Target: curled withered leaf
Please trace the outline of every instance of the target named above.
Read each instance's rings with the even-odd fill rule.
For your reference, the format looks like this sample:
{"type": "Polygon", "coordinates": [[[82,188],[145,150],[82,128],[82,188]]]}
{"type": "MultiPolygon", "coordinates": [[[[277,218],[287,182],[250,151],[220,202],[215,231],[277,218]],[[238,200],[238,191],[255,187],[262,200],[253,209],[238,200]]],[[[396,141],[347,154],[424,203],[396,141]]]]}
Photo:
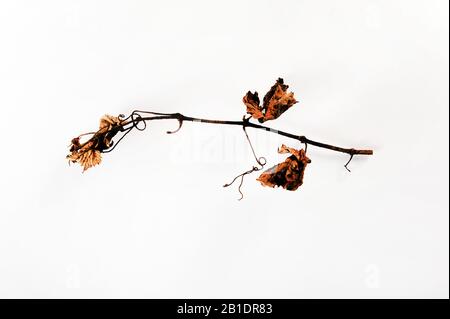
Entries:
{"type": "Polygon", "coordinates": [[[271,187],[280,186],[287,190],[295,191],[298,187],[302,186],[304,173],[307,164],[311,162],[303,149],[298,150],[287,147],[283,144],[278,151],[280,153],[288,153],[292,154],[283,162],[276,165],[262,173],[257,179],[262,185],[271,187]]]}
{"type": "Polygon", "coordinates": [[[83,167],[83,171],[85,171],[89,168],[101,163],[101,154],[99,150],[94,150],[90,149],[80,155],[79,162],[83,167]]]}
{"type": "Polygon", "coordinates": [[[71,154],[67,155],[67,159],[71,162],[75,163],[78,162],[83,168],[83,172],[92,167],[98,164],[100,164],[101,160],[101,151],[94,149],[94,141],[90,141],[81,147],[71,152],[71,154]]]}
{"type": "Polygon", "coordinates": [[[119,117],[112,116],[107,114],[106,114],[100,119],[99,130],[109,130],[114,126],[120,125],[121,123],[121,121],[119,117]]]}
{"type": "Polygon", "coordinates": [[[250,91],[243,97],[243,101],[247,108],[247,113],[251,115],[261,123],[278,118],[282,114],[288,109],[298,102],[294,97],[293,92],[288,93],[287,90],[289,86],[284,84],[283,78],[279,78],[276,82],[266,94],[264,97],[262,106],[261,107],[257,91],[253,95],[250,91]]]}
{"type": "Polygon", "coordinates": [[[283,78],[279,78],[275,84],[271,88],[265,96],[263,100],[264,121],[276,119],[288,109],[298,102],[294,97],[294,93],[292,92],[288,93],[287,90],[289,86],[284,84],[283,78]]]}
{"type": "Polygon", "coordinates": [[[109,115],[104,115],[100,120],[99,129],[89,140],[84,143],[80,143],[80,136],[72,139],[70,146],[70,153],[66,157],[71,163],[79,163],[83,168],[83,172],[101,162],[101,152],[110,147],[112,138],[117,134],[119,126],[123,123],[120,118],[109,115]]]}
{"type": "Polygon", "coordinates": [[[262,119],[264,116],[262,112],[262,109],[260,105],[260,101],[258,95],[258,94],[255,90],[255,93],[251,93],[251,91],[248,91],[246,95],[243,97],[243,101],[247,108],[247,113],[251,115],[254,118],[258,120],[262,119]]]}

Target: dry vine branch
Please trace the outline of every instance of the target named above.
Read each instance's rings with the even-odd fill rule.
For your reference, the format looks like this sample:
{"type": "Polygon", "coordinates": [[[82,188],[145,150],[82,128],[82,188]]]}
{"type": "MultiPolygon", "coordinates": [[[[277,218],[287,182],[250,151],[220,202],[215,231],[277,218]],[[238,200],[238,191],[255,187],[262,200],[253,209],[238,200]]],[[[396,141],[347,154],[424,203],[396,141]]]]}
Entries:
{"type": "Polygon", "coordinates": [[[297,102],[292,93],[287,92],[288,86],[284,84],[280,77],[264,98],[262,107],[257,92],[253,93],[249,92],[244,96],[243,101],[247,108],[247,113],[252,115],[246,119],[245,115],[241,121],[215,120],[186,116],[180,113],[163,113],[135,110],[127,117],[121,114],[117,117],[106,115],[100,120],[100,129],[96,132],[83,134],[73,139],[69,149],[71,153],[66,157],[72,162],[79,162],[85,170],[101,162],[101,153],[111,152],[128,133],[134,129],[145,130],[148,121],[163,120],[177,120],[179,127],[173,131],[167,131],[168,135],[178,132],[185,121],[191,122],[238,126],[242,127],[256,162],[260,167],[254,166],[249,170],[235,177],[231,183],[223,185],[224,187],[232,185],[240,176],[241,180],[238,189],[243,198],[241,188],[244,176],[253,172],[261,170],[266,163],[266,158],[257,156],[247,133],[247,128],[259,129],[302,142],[305,146],[305,150],[297,150],[283,145],[278,153],[287,153],[291,154],[285,161],[264,172],[258,179],[263,185],[272,187],[279,186],[289,190],[295,190],[302,184],[304,169],[310,161],[306,156],[306,147],[310,145],[347,154],[351,157],[344,166],[349,172],[348,165],[355,155],[373,155],[373,150],[366,149],[345,148],[312,140],[303,135],[297,135],[268,127],[261,124],[250,122],[251,118],[257,119],[260,123],[277,118],[297,102]],[[92,137],[82,144],[80,141],[80,137],[90,133],[92,137]],[[114,144],[113,139],[119,133],[123,134],[114,144]]]}

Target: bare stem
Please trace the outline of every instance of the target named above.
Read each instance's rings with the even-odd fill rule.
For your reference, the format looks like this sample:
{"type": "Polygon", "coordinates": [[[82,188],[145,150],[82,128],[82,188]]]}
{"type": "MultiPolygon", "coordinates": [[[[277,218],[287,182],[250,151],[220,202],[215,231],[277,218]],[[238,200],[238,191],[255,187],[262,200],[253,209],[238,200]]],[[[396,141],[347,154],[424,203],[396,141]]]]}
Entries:
{"type": "Polygon", "coordinates": [[[155,120],[161,120],[176,119],[179,123],[179,127],[174,131],[170,131],[167,133],[175,133],[180,129],[184,121],[196,122],[214,124],[242,126],[244,129],[249,127],[271,132],[285,137],[297,140],[306,145],[312,145],[321,148],[327,149],[338,152],[349,154],[352,160],[354,155],[373,155],[373,150],[367,149],[344,148],[312,140],[303,135],[297,135],[279,130],[274,129],[266,126],[250,122],[249,119],[244,119],[240,121],[219,120],[215,120],[192,117],[177,113],[162,113],[143,111],[134,111],[128,118],[127,117],[119,128],[119,130],[127,132],[135,126],[137,129],[139,123],[155,120]],[[148,114],[154,116],[143,116],[140,114],[148,114]]]}

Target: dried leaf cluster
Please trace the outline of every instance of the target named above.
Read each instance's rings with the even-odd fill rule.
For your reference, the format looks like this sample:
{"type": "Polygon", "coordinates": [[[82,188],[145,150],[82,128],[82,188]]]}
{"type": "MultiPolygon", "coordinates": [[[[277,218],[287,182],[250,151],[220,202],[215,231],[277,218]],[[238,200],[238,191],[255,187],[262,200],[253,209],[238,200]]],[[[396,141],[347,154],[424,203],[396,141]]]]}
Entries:
{"type": "MultiPolygon", "coordinates": [[[[276,119],[296,103],[298,102],[294,97],[294,92],[287,92],[289,86],[285,84],[283,78],[279,78],[276,82],[266,94],[263,99],[263,103],[261,106],[257,91],[253,93],[249,90],[242,100],[246,106],[248,114],[261,123],[270,120],[276,119]]],[[[263,172],[257,179],[262,185],[271,187],[280,186],[285,189],[295,191],[303,182],[304,171],[307,164],[311,162],[309,158],[307,158],[304,149],[298,150],[288,147],[283,144],[278,151],[280,153],[288,153],[292,154],[283,162],[263,172]]]]}
{"type": "Polygon", "coordinates": [[[112,138],[116,135],[118,131],[116,128],[120,127],[122,121],[121,121],[120,117],[116,117],[109,115],[104,115],[100,120],[99,129],[89,140],[84,143],[80,143],[80,136],[72,139],[70,146],[70,154],[66,156],[70,163],[79,163],[83,168],[83,172],[96,165],[100,164],[101,160],[101,152],[108,148],[112,145],[112,138]]]}
{"type": "MultiPolygon", "coordinates": [[[[179,113],[161,113],[135,110],[126,118],[121,115],[117,117],[105,114],[100,120],[98,132],[83,134],[71,140],[70,152],[66,157],[70,163],[79,163],[83,168],[83,172],[92,167],[101,163],[102,158],[101,153],[110,151],[134,128],[144,131],[147,121],[156,120],[178,120],[179,126],[177,130],[166,132],[171,134],[179,131],[184,121],[198,122],[229,125],[242,125],[257,165],[234,178],[231,183],[225,184],[224,188],[232,185],[236,180],[240,181],[238,189],[242,196],[241,188],[244,177],[254,172],[262,170],[266,163],[265,157],[257,157],[246,129],[250,127],[274,132],[270,128],[250,121],[253,118],[261,123],[278,118],[291,107],[298,102],[295,98],[293,92],[288,92],[289,85],[284,84],[283,78],[279,78],[265,95],[261,103],[257,92],[248,91],[243,98],[243,102],[250,117],[244,116],[242,122],[234,121],[214,120],[197,118],[185,116],[179,113]],[[113,137],[119,132],[123,134],[113,147],[113,137]],[[80,138],[87,135],[93,135],[85,142],[81,143],[80,138]],[[143,123],[144,127],[138,127],[138,123],[143,123]]],[[[282,144],[277,153],[289,155],[284,161],[264,171],[257,179],[263,186],[272,187],[281,187],[286,190],[295,191],[302,185],[306,167],[311,161],[306,155],[306,149],[296,149],[282,144]]],[[[308,139],[304,136],[296,135],[281,131],[275,131],[277,134],[298,140],[306,145],[310,144],[320,147],[349,154],[350,158],[345,167],[349,164],[355,154],[373,155],[373,150],[364,150],[348,149],[318,142],[308,139]]]]}
{"type": "MultiPolygon", "coordinates": [[[[105,150],[112,146],[112,139],[117,133],[121,127],[125,122],[119,117],[108,115],[104,115],[100,120],[99,128],[97,132],[93,133],[92,137],[82,144],[80,141],[80,137],[87,134],[84,134],[72,139],[70,146],[70,153],[66,158],[73,163],[79,163],[83,168],[83,172],[92,167],[101,163],[102,158],[101,153],[105,150]]],[[[282,114],[297,102],[292,92],[288,93],[287,90],[289,86],[285,84],[282,78],[278,78],[276,82],[266,94],[261,105],[257,92],[253,93],[249,91],[242,99],[247,109],[247,113],[260,122],[277,119],[282,114]]],[[[304,149],[298,150],[288,147],[283,144],[278,151],[280,153],[287,153],[292,154],[285,161],[267,170],[261,174],[257,180],[261,182],[262,185],[271,187],[280,186],[288,190],[295,190],[302,185],[304,172],[306,165],[311,161],[306,157],[304,149]]]]}
{"type": "Polygon", "coordinates": [[[293,92],[288,93],[287,90],[289,86],[284,84],[283,78],[279,78],[276,82],[266,94],[264,97],[262,106],[260,105],[260,101],[257,92],[253,93],[249,90],[243,98],[243,101],[247,108],[247,113],[262,123],[266,121],[277,119],[282,114],[296,103],[299,102],[294,97],[293,92]]]}

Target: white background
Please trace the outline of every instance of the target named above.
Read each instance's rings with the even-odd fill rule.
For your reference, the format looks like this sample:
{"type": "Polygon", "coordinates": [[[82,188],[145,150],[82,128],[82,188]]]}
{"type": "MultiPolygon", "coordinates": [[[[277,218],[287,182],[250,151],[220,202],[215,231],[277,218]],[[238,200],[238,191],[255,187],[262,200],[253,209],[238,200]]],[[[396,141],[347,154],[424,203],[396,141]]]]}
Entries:
{"type": "MultiPolygon", "coordinates": [[[[449,297],[448,133],[448,1],[432,1],[14,1],[1,1],[0,6],[0,104],[1,110],[0,297],[95,297],[180,298],[213,297],[292,298],[449,297]],[[101,115],[127,113],[136,108],[210,118],[240,120],[246,109],[240,100],[247,90],[257,90],[262,96],[281,75],[300,102],[269,126],[345,147],[374,148],[375,156],[355,158],[350,165],[352,174],[343,169],[348,155],[311,147],[307,151],[312,160],[305,174],[304,185],[296,192],[266,188],[255,181],[257,174],[246,177],[243,188],[246,197],[240,202],[236,186],[222,189],[222,185],[255,164],[240,128],[186,122],[179,133],[167,136],[164,131],[176,128],[176,121],[154,123],[144,132],[132,132],[114,152],[104,155],[103,164],[82,174],[79,165],[69,166],[65,158],[71,137],[97,129],[101,115]]],[[[295,142],[261,131],[250,130],[258,155],[267,157],[269,167],[285,159],[275,151],[282,142],[298,148],[295,142]]]]}

